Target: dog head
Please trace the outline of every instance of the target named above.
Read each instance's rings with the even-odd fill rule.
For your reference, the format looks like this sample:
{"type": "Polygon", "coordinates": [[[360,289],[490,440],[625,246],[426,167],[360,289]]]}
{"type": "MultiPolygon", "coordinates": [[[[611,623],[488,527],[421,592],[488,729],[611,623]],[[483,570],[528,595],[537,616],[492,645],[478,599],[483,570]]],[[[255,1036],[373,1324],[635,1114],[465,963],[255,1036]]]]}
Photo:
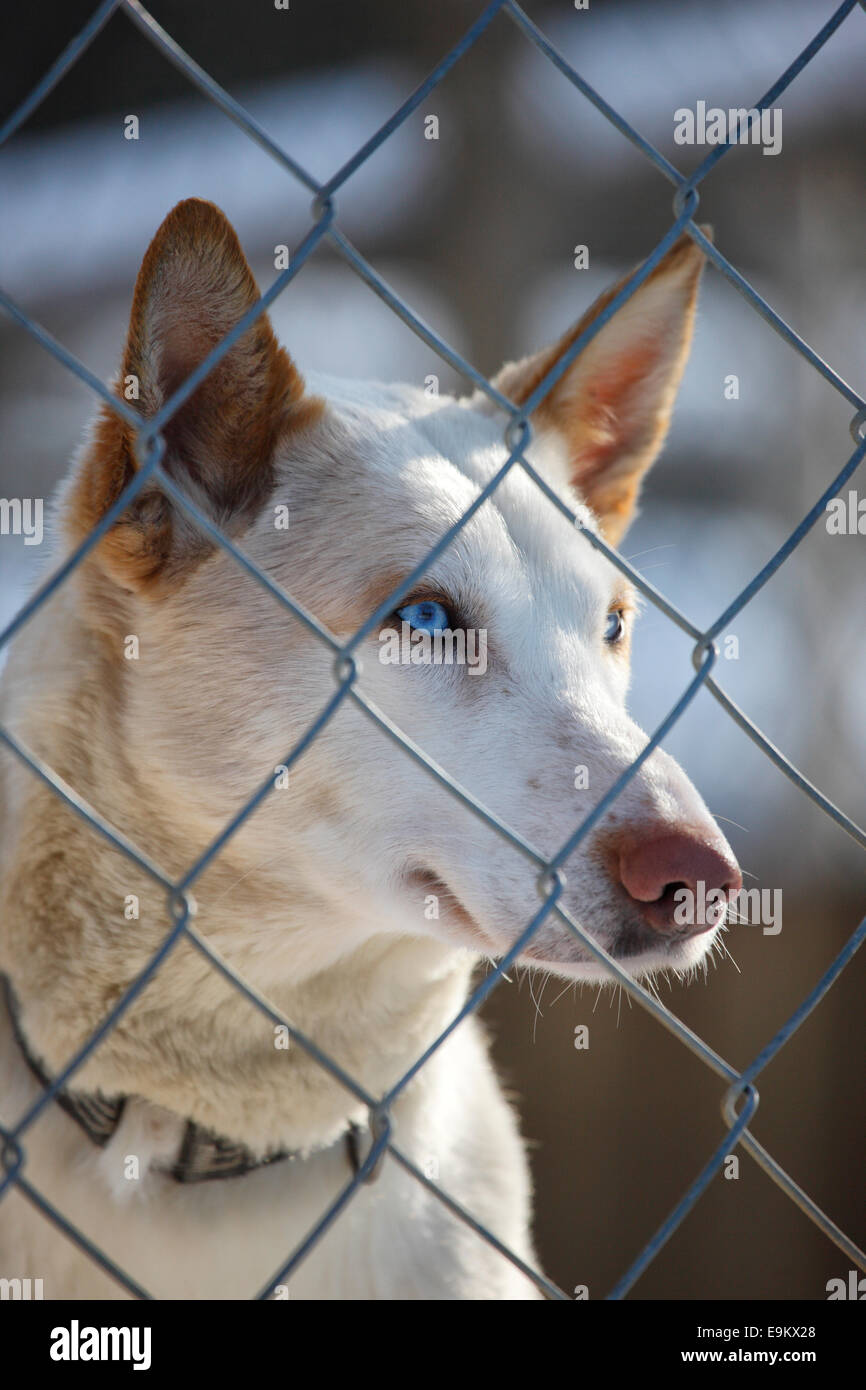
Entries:
{"type": "MultiPolygon", "coordinates": [[[[269,929],[261,950],[278,953],[291,940],[294,970],[318,967],[380,933],[426,936],[493,957],[505,953],[538,910],[538,866],[524,846],[551,857],[645,746],[646,737],[626,713],[629,639],[637,605],[631,585],[516,464],[354,652],[361,676],[289,767],[285,757],[327,708],[335,692],[334,651],[314,624],[346,643],[464,514],[507,460],[502,415],[483,398],[430,397],[421,388],[303,380],[261,314],[163,428],[165,472],[304,613],[298,617],[244,571],[154,482],[149,482],[93,553],[87,569],[94,623],[140,635],[141,659],[127,680],[123,719],[145,756],[139,775],[186,836],[213,837],[272,769],[275,788],[230,843],[240,880],[264,876],[291,927],[269,929]],[[503,837],[392,736],[395,728],[514,833],[503,837]]],[[[642,478],[662,445],[690,341],[702,256],[684,237],[563,373],[535,413],[527,459],[591,530],[616,546],[632,518],[642,478]]],[[[660,968],[687,969],[704,957],[739,873],[730,849],[689,780],[668,754],[656,749],[566,864],[562,904],[579,925],[636,976],[660,968]],[[714,919],[680,925],[676,902],[703,883],[721,905],[714,919]]],[[[213,205],[190,199],[170,213],[147,253],[137,283],[120,387],[149,419],[257,300],[257,288],[231,226],[213,205]]],[[[71,540],[88,534],[140,466],[133,430],[105,409],[67,493],[65,515],[71,540]]],[[[520,958],[574,978],[604,979],[605,970],[556,916],[549,914],[520,958]]],[[[498,390],[521,406],[617,290],[615,286],[558,345],[500,371],[498,390]]]]}

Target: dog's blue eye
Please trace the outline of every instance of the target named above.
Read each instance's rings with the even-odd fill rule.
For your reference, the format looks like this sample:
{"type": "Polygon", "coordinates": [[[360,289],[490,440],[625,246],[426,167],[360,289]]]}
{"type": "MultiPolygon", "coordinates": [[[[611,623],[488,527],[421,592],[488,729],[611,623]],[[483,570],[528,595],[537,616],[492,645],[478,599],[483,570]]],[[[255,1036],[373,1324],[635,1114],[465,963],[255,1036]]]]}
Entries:
{"type": "Polygon", "coordinates": [[[614,644],[621,640],[624,630],[623,615],[622,610],[614,610],[607,615],[604,641],[610,644],[614,644]]]}
{"type": "Polygon", "coordinates": [[[432,600],[426,600],[409,604],[398,610],[396,616],[410,625],[414,630],[425,631],[432,634],[450,629],[450,616],[443,604],[432,600]]]}

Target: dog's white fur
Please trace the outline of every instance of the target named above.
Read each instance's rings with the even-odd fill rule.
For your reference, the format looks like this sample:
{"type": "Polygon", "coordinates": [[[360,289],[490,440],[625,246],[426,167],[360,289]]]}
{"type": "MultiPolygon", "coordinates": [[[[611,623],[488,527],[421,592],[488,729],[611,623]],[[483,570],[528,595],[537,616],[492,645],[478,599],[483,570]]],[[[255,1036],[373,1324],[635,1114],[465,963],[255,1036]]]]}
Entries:
{"type": "MultiPolygon", "coordinates": [[[[290,772],[194,885],[200,932],[239,972],[375,1095],[386,1092],[460,1010],[479,958],[501,956],[539,907],[533,864],[453,798],[347,699],[290,772]],[[431,891],[441,899],[438,920],[424,914],[431,891]]],[[[21,633],[4,676],[2,720],[169,874],[179,877],[287,753],[334,692],[333,653],[219,549],[205,550],[175,513],[167,557],[152,584],[122,555],[162,522],[157,508],[110,552],[101,546],[21,633]],[[139,660],[122,658],[127,635],[139,638],[139,660]]],[[[132,1096],[117,1134],[102,1152],[54,1105],[24,1137],[27,1180],[157,1297],[247,1298],[266,1283],[350,1176],[342,1135],[366,1110],[297,1046],[275,1048],[273,1026],[182,940],[138,1001],[75,1078],[75,1089],[132,1096]],[[261,1153],[279,1145],[306,1155],[229,1181],[181,1187],[156,1170],[176,1156],[186,1116],[261,1153]]],[[[409,738],[543,853],[552,853],[646,742],[625,711],[627,660],[601,637],[610,605],[631,606],[622,578],[516,467],[425,576],[423,588],[450,596],[469,625],[488,630],[488,671],[381,664],[375,633],[360,648],[362,690],[409,738]],[[575,791],[575,765],[591,769],[590,791],[575,791]]],[[[315,380],[301,399],[325,401],[279,433],[267,492],[240,516],[214,497],[206,469],[184,474],[182,458],[166,463],[257,564],[340,637],[346,638],[464,511],[504,459],[503,419],[481,400],[432,399],[416,388],[315,380]],[[274,528],[275,506],[290,507],[289,532],[274,528]]],[[[0,965],[13,979],[29,1044],[51,1070],[59,1070],[146,962],[168,927],[162,890],[69,811],[26,768],[4,759],[0,965]],[[139,920],[123,916],[131,894],[139,899],[139,920]]],[[[529,456],[563,494],[576,482],[598,513],[571,492],[583,522],[618,537],[629,516],[638,479],[658,450],[687,349],[700,256],[681,245],[563,378],[529,456]],[[597,460],[582,486],[579,461],[597,460]]],[[[292,1276],[292,1298],[534,1298],[534,1285],[389,1159],[292,1276]]],[[[533,1263],[527,1166],[514,1117],[496,1082],[479,1024],[465,1020],[394,1104],[395,1138],[405,1152],[523,1259],[533,1263]]],[[[173,213],[139,295],[138,353],[149,413],[169,389],[158,378],[169,355],[204,355],[182,323],[207,318],[214,340],[240,316],[250,292],[219,213],[193,201],[173,213]],[[209,236],[221,252],[201,271],[209,236]]],[[[564,905],[636,974],[695,966],[715,935],[651,942],[611,877],[600,833],[568,863],[564,905]]],[[[121,1297],[118,1287],[14,1189],[0,1204],[0,1276],[43,1278],[46,1297],[121,1297]]],[[[653,753],[600,829],[663,823],[721,840],[698,795],[668,755],[653,753]]],[[[96,508],[105,437],[85,449],[56,504],[54,563],[70,550],[86,497],[96,508]]],[[[550,917],[523,958],[573,979],[601,979],[601,967],[550,917]]],[[[0,1029],[0,1120],[11,1126],[40,1093],[4,1020],[0,1029]]],[[[499,385],[515,398],[543,357],[504,369],[499,385]]],[[[246,390],[242,352],[228,366],[246,390]]]]}

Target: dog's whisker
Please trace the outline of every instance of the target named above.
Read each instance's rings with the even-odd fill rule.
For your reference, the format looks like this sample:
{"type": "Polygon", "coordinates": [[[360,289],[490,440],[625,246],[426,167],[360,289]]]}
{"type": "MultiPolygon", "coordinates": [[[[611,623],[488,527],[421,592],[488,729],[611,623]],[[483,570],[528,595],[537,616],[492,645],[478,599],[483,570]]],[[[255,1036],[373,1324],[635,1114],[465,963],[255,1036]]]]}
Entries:
{"type": "MultiPolygon", "coordinates": [[[[656,979],[652,977],[648,977],[644,982],[644,986],[661,1006],[664,1007],[659,991],[656,979]]],[[[662,978],[666,977],[666,973],[662,978]]]]}
{"type": "Polygon", "coordinates": [[[716,821],[723,821],[741,830],[745,833],[750,833],[748,828],[728,817],[711,811],[711,813],[716,821]]]}
{"type": "Polygon", "coordinates": [[[569,981],[559,993],[557,994],[552,1002],[551,1008],[555,1007],[559,1001],[568,991],[574,984],[575,988],[578,982],[574,981],[569,981]]]}
{"type": "Polygon", "coordinates": [[[631,563],[643,556],[655,553],[663,549],[674,549],[677,543],[667,543],[651,547],[641,551],[624,557],[631,563]]]}
{"type": "Polygon", "coordinates": [[[533,1022],[533,1044],[536,1040],[538,1019],[543,1016],[541,1007],[541,1003],[546,986],[551,977],[551,971],[546,971],[542,979],[539,994],[537,999],[533,996],[533,1002],[535,1005],[535,1014],[533,1022]]]}
{"type": "Polygon", "coordinates": [[[719,939],[715,944],[717,945],[721,956],[728,959],[737,971],[738,973],[742,973],[728,946],[723,940],[719,939]]]}
{"type": "Polygon", "coordinates": [[[280,861],[285,855],[281,852],[265,859],[248,870],[233,882],[216,897],[209,899],[209,904],[212,906],[221,901],[227,896],[242,882],[251,876],[272,864],[280,861]]]}

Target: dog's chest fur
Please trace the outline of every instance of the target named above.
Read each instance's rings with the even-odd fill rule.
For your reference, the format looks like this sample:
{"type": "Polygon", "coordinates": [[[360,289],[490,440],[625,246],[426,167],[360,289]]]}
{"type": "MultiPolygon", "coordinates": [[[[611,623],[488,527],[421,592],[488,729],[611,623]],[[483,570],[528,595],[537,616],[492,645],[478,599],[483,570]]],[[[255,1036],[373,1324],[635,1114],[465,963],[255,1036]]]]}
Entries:
{"type": "MultiPolygon", "coordinates": [[[[75,1223],[82,1232],[151,1294],[161,1298],[250,1298],[266,1286],[353,1176],[342,1142],[304,1159],[279,1163],[239,1178],[183,1186],[151,1168],[177,1151],[183,1123],[160,1108],[132,1101],[107,1148],[99,1151],[64,1113],[52,1105],[24,1139],[27,1179],[75,1223]],[[136,1158],[141,1177],[129,1180],[130,1158],[136,1158]]],[[[537,1296],[531,1283],[444,1207],[438,1199],[388,1157],[373,1184],[363,1187],[287,1282],[288,1296],[295,1299],[519,1299],[537,1296]]],[[[524,1157],[511,1111],[498,1090],[479,1031],[472,1022],[446,1042],[394,1108],[395,1139],[402,1151],[523,1258],[535,1262],[527,1236],[529,1189],[524,1157]]],[[[10,1277],[41,1277],[46,1298],[118,1298],[124,1291],[14,1191],[0,1205],[0,1258],[10,1277]]],[[[4,1017],[0,1026],[1,1119],[6,1123],[21,1114],[39,1093],[4,1017]]]]}

